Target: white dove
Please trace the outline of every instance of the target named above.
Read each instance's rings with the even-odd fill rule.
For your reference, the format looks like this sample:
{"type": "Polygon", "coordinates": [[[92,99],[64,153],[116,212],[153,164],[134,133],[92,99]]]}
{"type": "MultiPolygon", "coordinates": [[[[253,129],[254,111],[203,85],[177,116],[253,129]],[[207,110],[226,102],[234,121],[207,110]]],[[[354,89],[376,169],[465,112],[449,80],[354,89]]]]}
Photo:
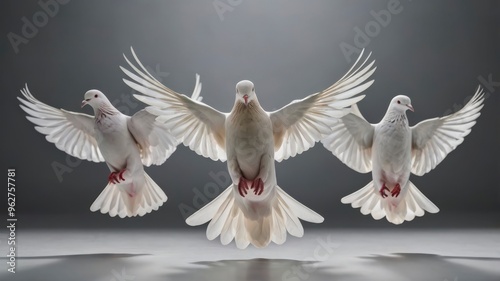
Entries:
{"type": "MultiPolygon", "coordinates": [[[[172,136],[163,124],[155,121],[155,116],[142,109],[131,117],[123,114],[117,110],[103,93],[97,90],[90,90],[85,93],[82,107],[88,104],[94,109],[94,116],[58,109],[43,103],[33,96],[27,86],[21,92],[26,99],[18,98],[21,102],[21,108],[30,115],[26,118],[36,125],[35,129],[46,136],[47,140],[55,144],[57,148],[75,157],[95,162],[106,162],[111,172],[108,184],[90,207],[91,212],[99,210],[104,214],[108,212],[111,217],[118,216],[122,218],[126,217],[141,216],[159,208],[163,203],[167,201],[167,197],[163,191],[149,176],[143,169],[143,165],[150,166],[151,164],[160,165],[174,152],[179,142],[172,136]]],[[[197,83],[192,97],[197,100],[201,89],[201,85],[197,76],[197,83]]]]}
{"type": "Polygon", "coordinates": [[[406,110],[413,110],[410,98],[403,95],[399,95],[393,98],[383,119],[377,124],[370,124],[363,118],[356,105],[352,105],[352,113],[343,116],[333,128],[333,133],[322,141],[323,145],[349,167],[361,173],[367,173],[371,171],[373,180],[361,189],[341,199],[343,204],[351,204],[353,208],[360,208],[363,215],[371,214],[374,219],[379,220],[385,216],[390,223],[399,224],[424,215],[424,210],[431,213],[436,213],[440,210],[409,181],[410,172],[416,175],[421,176],[433,169],[453,150],[463,142],[465,136],[469,134],[483,106],[483,95],[480,87],[471,99],[460,111],[444,117],[425,120],[410,128],[406,115],[406,110]]]}
{"type": "Polygon", "coordinates": [[[375,70],[372,63],[365,65],[368,59],[360,61],[362,54],[348,73],[336,83],[324,90],[300,100],[295,100],[288,105],[274,112],[265,112],[258,101],[253,83],[246,80],[237,83],[235,104],[230,113],[222,113],[203,103],[197,102],[166,87],[149,74],[132,50],[132,54],[141,70],[124,57],[136,74],[122,67],[125,74],[136,82],[124,79],[125,83],[143,95],[135,95],[136,98],[152,106],[145,109],[158,116],[156,120],[165,124],[171,130],[172,134],[197,153],[215,160],[227,161],[228,169],[233,183],[215,199],[186,219],[188,225],[195,226],[211,221],[207,228],[207,238],[211,240],[220,235],[222,244],[227,245],[234,239],[238,248],[244,249],[251,243],[257,247],[265,247],[272,241],[279,245],[285,242],[287,231],[293,236],[302,237],[304,232],[299,218],[308,222],[321,223],[324,219],[320,215],[298,202],[282,190],[277,184],[274,160],[280,161],[301,153],[311,147],[330,132],[335,119],[348,113],[348,107],[365,97],[356,95],[368,88],[374,81],[365,82],[375,70]]]}

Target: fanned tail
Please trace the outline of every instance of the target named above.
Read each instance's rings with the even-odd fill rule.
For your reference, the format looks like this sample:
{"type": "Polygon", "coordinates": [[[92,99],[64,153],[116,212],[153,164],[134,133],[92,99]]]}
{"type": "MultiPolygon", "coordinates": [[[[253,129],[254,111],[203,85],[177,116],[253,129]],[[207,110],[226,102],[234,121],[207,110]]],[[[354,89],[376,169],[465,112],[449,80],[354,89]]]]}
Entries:
{"type": "Polygon", "coordinates": [[[409,181],[406,186],[407,191],[404,193],[402,192],[400,196],[405,196],[396,204],[394,204],[390,197],[384,199],[377,191],[374,185],[373,181],[372,181],[359,190],[341,199],[341,202],[345,204],[350,204],[354,208],[361,208],[360,210],[363,215],[371,214],[374,219],[378,220],[384,217],[390,222],[397,225],[402,223],[405,221],[410,221],[417,217],[423,216],[426,211],[430,213],[435,213],[439,212],[438,207],[431,202],[427,197],[418,190],[414,184],[409,181]]]}
{"type": "Polygon", "coordinates": [[[167,196],[159,186],[152,180],[148,174],[144,172],[144,183],[142,188],[137,189],[138,191],[134,196],[130,196],[129,194],[118,186],[119,184],[108,183],[108,184],[93,203],[89,209],[93,212],[100,210],[100,212],[104,214],[108,213],[112,217],[119,216],[120,218],[129,217],[142,216],[155,210],[155,211],[167,201],[167,196]]]}
{"type": "Polygon", "coordinates": [[[238,248],[245,249],[250,243],[259,248],[265,247],[272,241],[277,244],[283,244],[286,240],[286,235],[287,231],[292,235],[298,237],[302,237],[304,233],[303,227],[299,219],[314,223],[320,223],[324,221],[323,217],[297,201],[287,194],[277,185],[275,197],[268,203],[255,203],[263,205],[258,206],[258,215],[245,206],[245,202],[241,199],[236,191],[235,185],[231,185],[215,199],[186,219],[187,224],[193,226],[200,225],[210,221],[206,232],[208,240],[212,240],[219,236],[223,245],[227,245],[234,239],[238,248]]]}

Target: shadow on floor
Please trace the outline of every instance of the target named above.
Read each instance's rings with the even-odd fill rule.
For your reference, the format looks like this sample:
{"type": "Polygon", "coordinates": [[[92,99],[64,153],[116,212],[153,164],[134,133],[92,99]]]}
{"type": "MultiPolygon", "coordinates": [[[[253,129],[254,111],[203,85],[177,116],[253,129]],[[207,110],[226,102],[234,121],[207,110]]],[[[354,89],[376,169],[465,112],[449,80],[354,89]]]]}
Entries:
{"type": "Polygon", "coordinates": [[[500,281],[500,258],[486,257],[445,256],[431,254],[417,253],[396,253],[389,255],[376,255],[360,258],[368,262],[367,266],[371,266],[384,269],[388,272],[391,272],[393,276],[399,276],[405,280],[424,280],[447,281],[461,281],[465,280],[486,281],[500,281]],[[479,269],[477,265],[481,265],[492,270],[479,269]]]}
{"type": "MultiPolygon", "coordinates": [[[[133,257],[146,256],[141,254],[96,253],[98,254],[84,254],[68,255],[46,256],[18,257],[16,265],[16,274],[5,271],[0,272],[0,280],[49,280],[53,281],[58,280],[87,281],[92,280],[120,281],[125,280],[132,280],[123,277],[128,277],[128,271],[141,265],[133,257]]],[[[2,263],[5,264],[6,258],[2,258],[2,263]]]]}
{"type": "Polygon", "coordinates": [[[340,276],[329,272],[335,268],[328,268],[316,267],[314,262],[282,259],[260,259],[208,261],[192,263],[196,267],[177,268],[180,272],[165,276],[165,280],[187,281],[202,280],[227,280],[250,281],[287,280],[293,281],[304,280],[312,281],[337,280],[347,275],[340,276]]]}
{"type": "MultiPolygon", "coordinates": [[[[463,281],[467,280],[484,281],[500,281],[500,258],[486,257],[446,256],[418,253],[396,253],[388,255],[374,255],[362,257],[340,264],[336,263],[332,260],[321,262],[302,261],[285,259],[261,259],[206,261],[196,262],[180,267],[172,267],[170,260],[150,255],[106,253],[95,254],[25,257],[20,257],[17,261],[17,273],[0,272],[0,280],[29,280],[38,281],[42,280],[55,281],[59,280],[86,281],[143,281],[169,280],[182,281],[215,280],[262,281],[275,280],[293,281],[358,280],[382,280],[386,281],[401,280],[463,281]]],[[[5,262],[7,258],[0,258],[0,262],[5,262]]]]}

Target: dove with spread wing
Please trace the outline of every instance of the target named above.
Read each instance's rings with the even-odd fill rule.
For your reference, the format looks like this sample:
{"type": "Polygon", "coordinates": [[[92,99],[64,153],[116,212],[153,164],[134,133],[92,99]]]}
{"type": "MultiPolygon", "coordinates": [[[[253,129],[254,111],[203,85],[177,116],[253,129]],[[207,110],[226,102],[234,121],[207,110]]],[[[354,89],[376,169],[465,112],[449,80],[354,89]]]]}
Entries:
{"type": "MultiPolygon", "coordinates": [[[[90,207],[91,212],[99,210],[104,214],[108,213],[111,217],[118,216],[122,218],[127,217],[142,216],[160,207],[167,199],[166,195],[144,170],[143,166],[160,165],[174,152],[179,143],[162,123],[155,121],[156,117],[143,109],[131,116],[124,115],[114,107],[105,95],[100,90],[90,90],[85,93],[81,106],[90,105],[94,111],[94,116],[55,108],[40,101],[33,96],[27,86],[20,91],[25,99],[18,97],[21,108],[28,114],[27,119],[36,125],[35,129],[46,136],[47,140],[55,144],[57,148],[77,158],[96,162],[105,162],[111,171],[107,185],[90,207]]],[[[200,99],[201,84],[198,76],[192,99],[200,99]]]]}
{"type": "Polygon", "coordinates": [[[349,167],[360,173],[367,173],[371,171],[373,180],[361,189],[341,199],[343,204],[351,204],[353,208],[360,208],[361,213],[365,215],[371,214],[374,219],[378,220],[384,217],[393,224],[399,224],[424,215],[425,211],[436,214],[439,210],[409,179],[411,173],[421,176],[433,169],[452,151],[459,145],[470,132],[480,114],[484,99],[482,90],[479,86],[476,93],[464,107],[456,112],[447,116],[425,120],[412,127],[409,126],[406,110],[414,111],[410,98],[403,95],[396,96],[391,101],[385,115],[378,124],[371,124],[367,122],[358,109],[357,105],[352,105],[352,112],[340,118],[338,123],[333,128],[333,133],[321,141],[323,145],[349,167]]]}
{"type": "Polygon", "coordinates": [[[211,240],[219,236],[223,245],[228,244],[234,239],[238,248],[245,249],[250,243],[257,247],[265,247],[272,241],[279,245],[285,242],[287,232],[294,236],[301,237],[305,233],[299,219],[314,223],[322,223],[323,217],[294,199],[278,186],[275,170],[275,163],[304,152],[330,133],[336,119],[348,113],[348,107],[361,100],[365,95],[358,95],[374,82],[366,80],[375,72],[374,62],[368,63],[369,56],[364,59],[363,52],[351,69],[339,81],[322,91],[292,102],[279,110],[268,112],[262,108],[257,97],[254,85],[251,81],[244,80],[237,83],[234,105],[230,113],[223,113],[205,104],[173,91],[156,80],[141,63],[132,49],[135,64],[125,58],[132,71],[122,67],[123,72],[132,80],[124,79],[125,83],[140,93],[134,97],[151,106],[145,109],[159,117],[155,120],[167,125],[173,135],[198,154],[215,160],[226,161],[232,184],[216,198],[186,219],[187,224],[193,226],[210,222],[207,228],[207,238],[211,240]]]}

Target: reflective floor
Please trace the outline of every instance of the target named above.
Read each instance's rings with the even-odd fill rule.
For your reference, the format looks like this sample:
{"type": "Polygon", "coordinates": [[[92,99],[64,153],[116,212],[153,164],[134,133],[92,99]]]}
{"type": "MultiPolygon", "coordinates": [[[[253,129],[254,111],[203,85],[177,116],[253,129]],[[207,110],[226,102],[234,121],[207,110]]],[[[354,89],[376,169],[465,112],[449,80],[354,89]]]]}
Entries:
{"type": "MultiPolygon", "coordinates": [[[[238,250],[233,243],[223,247],[218,240],[208,241],[205,237],[204,228],[197,228],[188,232],[163,230],[83,230],[62,231],[28,230],[18,232],[18,258],[15,274],[8,273],[5,266],[0,275],[0,280],[61,280],[84,281],[92,280],[115,281],[138,280],[336,280],[432,280],[436,281],[489,280],[500,281],[500,229],[492,229],[406,230],[389,230],[357,229],[343,230],[307,229],[304,237],[300,239],[291,237],[282,246],[272,245],[263,249],[257,249],[251,246],[245,250],[238,250]]],[[[6,243],[1,243],[2,252],[7,252],[6,243]]],[[[6,260],[2,253],[2,260],[6,260]]]]}

